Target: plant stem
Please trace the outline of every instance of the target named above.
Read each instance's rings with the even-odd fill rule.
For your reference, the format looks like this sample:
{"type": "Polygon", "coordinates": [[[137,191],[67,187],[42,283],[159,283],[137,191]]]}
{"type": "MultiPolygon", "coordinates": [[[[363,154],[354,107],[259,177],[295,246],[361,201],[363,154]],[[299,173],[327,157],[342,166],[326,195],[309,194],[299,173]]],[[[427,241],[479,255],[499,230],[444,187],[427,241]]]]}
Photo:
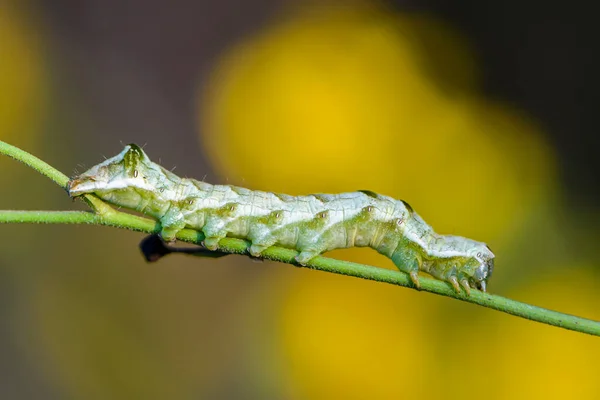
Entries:
{"type": "MultiPolygon", "coordinates": [[[[600,322],[587,319],[546,309],[476,290],[472,290],[470,295],[456,292],[448,283],[435,279],[420,277],[421,290],[475,304],[542,323],[593,335],[600,336],[600,322]]],[[[152,234],[160,231],[160,223],[153,220],[114,210],[105,203],[90,195],[88,201],[93,202],[96,212],[52,211],[0,211],[0,223],[89,224],[110,226],[152,234]]],[[[414,288],[412,281],[406,273],[351,262],[332,259],[319,256],[310,261],[306,267],[313,269],[414,288]]],[[[15,147],[0,141],[0,152],[26,164],[51,179],[65,189],[69,178],[37,158],[15,147]]],[[[263,258],[291,264],[298,266],[294,258],[298,253],[294,250],[277,247],[271,247],[262,253],[263,258]]],[[[234,254],[247,254],[249,243],[241,239],[225,238],[219,244],[219,251],[234,254]]],[[[177,234],[178,239],[189,243],[200,244],[205,236],[199,231],[184,229],[177,234]]]]}
{"type": "Polygon", "coordinates": [[[35,156],[5,142],[0,141],[0,154],[4,154],[32,168],[50,179],[61,187],[66,190],[69,178],[64,174],[35,156]]]}

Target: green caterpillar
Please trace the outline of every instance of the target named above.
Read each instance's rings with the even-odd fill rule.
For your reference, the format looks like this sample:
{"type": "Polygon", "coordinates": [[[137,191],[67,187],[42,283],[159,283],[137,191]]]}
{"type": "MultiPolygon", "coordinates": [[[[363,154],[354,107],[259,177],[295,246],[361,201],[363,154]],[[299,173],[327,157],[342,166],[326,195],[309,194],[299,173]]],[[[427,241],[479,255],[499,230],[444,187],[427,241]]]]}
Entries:
{"type": "Polygon", "coordinates": [[[213,185],[205,182],[179,177],[150,160],[139,146],[130,144],[120,153],[70,180],[69,192],[72,197],[91,193],[112,204],[137,211],[157,219],[162,225],[161,237],[167,241],[173,241],[178,231],[184,228],[199,230],[205,234],[204,246],[210,250],[217,250],[219,241],[226,237],[242,238],[250,241],[249,253],[257,258],[266,249],[275,245],[297,250],[297,262],[304,265],[323,252],[341,248],[358,247],[370,247],[391,259],[400,270],[408,273],[415,286],[419,287],[418,271],[424,271],[441,280],[447,281],[459,292],[463,289],[469,294],[471,288],[485,291],[494,266],[494,255],[486,244],[462,237],[436,234],[432,229],[406,202],[368,191],[361,191],[338,194],[316,194],[304,196],[293,196],[253,190],[229,185],[213,185]]]}

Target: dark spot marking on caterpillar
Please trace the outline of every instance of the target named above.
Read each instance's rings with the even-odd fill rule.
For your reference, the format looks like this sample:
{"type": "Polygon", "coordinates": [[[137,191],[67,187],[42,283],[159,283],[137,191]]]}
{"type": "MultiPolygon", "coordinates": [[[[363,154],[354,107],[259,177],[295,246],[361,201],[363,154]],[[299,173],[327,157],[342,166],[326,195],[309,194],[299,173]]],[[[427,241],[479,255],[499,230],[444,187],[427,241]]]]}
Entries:
{"type": "Polygon", "coordinates": [[[238,195],[246,195],[251,191],[248,189],[236,186],[230,186],[231,191],[237,194],[238,195]]]}
{"type": "Polygon", "coordinates": [[[144,156],[144,154],[140,147],[135,144],[129,144],[129,149],[124,156],[123,160],[124,164],[127,169],[134,168],[137,164],[144,156]]]}
{"type": "Polygon", "coordinates": [[[396,224],[397,226],[401,226],[404,222],[404,218],[401,217],[401,218],[396,219],[396,224]]]}
{"type": "Polygon", "coordinates": [[[196,181],[198,180],[191,179],[190,182],[191,180],[192,185],[200,191],[206,190],[205,187],[205,182],[201,181],[196,181]]]}
{"type": "Polygon", "coordinates": [[[361,213],[361,214],[365,215],[369,215],[373,213],[374,209],[374,207],[369,205],[362,208],[361,213]]]}
{"type": "Polygon", "coordinates": [[[234,213],[238,208],[238,204],[234,203],[226,203],[222,208],[222,210],[224,214],[234,213]]]}
{"type": "Polygon", "coordinates": [[[134,143],[129,143],[131,144],[126,145],[130,147],[129,151],[132,151],[141,155],[142,153],[143,155],[143,149],[142,151],[141,147],[134,143]]]}
{"type": "Polygon", "coordinates": [[[193,198],[189,198],[191,199],[187,199],[189,200],[187,201],[189,205],[193,205],[194,201],[194,200],[193,198]]]}
{"type": "Polygon", "coordinates": [[[317,218],[321,218],[323,219],[328,217],[329,212],[327,211],[323,211],[316,214],[317,218]]]}
{"type": "Polygon", "coordinates": [[[134,170],[133,173],[134,178],[137,178],[138,176],[138,170],[134,170]]]}
{"type": "Polygon", "coordinates": [[[358,190],[358,192],[360,192],[368,196],[369,197],[374,198],[378,198],[378,194],[372,191],[368,190],[358,190]]]}
{"type": "Polygon", "coordinates": [[[327,196],[322,194],[314,194],[312,195],[322,203],[327,202],[329,200],[327,196]]]}
{"type": "Polygon", "coordinates": [[[274,193],[273,194],[274,196],[283,202],[285,202],[289,200],[289,196],[284,194],[274,193]]]}
{"type": "Polygon", "coordinates": [[[267,216],[265,218],[265,222],[268,224],[272,224],[272,226],[279,226],[283,218],[283,210],[277,210],[272,212],[267,216]]]}
{"type": "Polygon", "coordinates": [[[187,208],[189,202],[187,199],[183,199],[178,201],[173,201],[171,205],[173,207],[177,207],[177,209],[182,210],[189,210],[189,208],[187,208]]]}
{"type": "Polygon", "coordinates": [[[404,200],[400,200],[407,209],[411,214],[415,212],[414,211],[412,207],[405,201],[404,200]]]}
{"type": "Polygon", "coordinates": [[[267,220],[268,220],[272,222],[277,222],[281,220],[283,216],[283,210],[277,210],[273,211],[268,215],[267,220]]]}

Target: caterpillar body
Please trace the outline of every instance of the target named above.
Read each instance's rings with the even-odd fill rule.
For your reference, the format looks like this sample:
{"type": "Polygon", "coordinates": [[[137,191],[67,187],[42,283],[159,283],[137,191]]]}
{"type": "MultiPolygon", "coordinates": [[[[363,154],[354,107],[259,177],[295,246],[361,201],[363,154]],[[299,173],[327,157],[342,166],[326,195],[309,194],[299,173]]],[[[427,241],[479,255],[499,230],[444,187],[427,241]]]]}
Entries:
{"type": "Polygon", "coordinates": [[[302,196],[293,196],[253,190],[229,185],[214,185],[193,179],[181,178],[150,160],[139,146],[130,143],[120,154],[108,159],[69,181],[69,194],[73,197],[91,193],[110,203],[148,215],[160,221],[162,228],[160,235],[167,241],[173,241],[180,230],[186,228],[202,231],[205,235],[204,246],[210,250],[216,250],[220,240],[226,237],[242,238],[250,241],[249,253],[258,258],[264,250],[275,245],[298,250],[297,262],[302,265],[324,252],[340,248],[359,247],[370,247],[392,260],[398,269],[407,273],[418,289],[419,285],[418,271],[423,271],[441,280],[448,282],[459,292],[463,289],[469,294],[471,288],[485,291],[494,266],[494,255],[486,244],[458,236],[437,234],[406,202],[365,190],[339,194],[317,194],[302,196]]]}

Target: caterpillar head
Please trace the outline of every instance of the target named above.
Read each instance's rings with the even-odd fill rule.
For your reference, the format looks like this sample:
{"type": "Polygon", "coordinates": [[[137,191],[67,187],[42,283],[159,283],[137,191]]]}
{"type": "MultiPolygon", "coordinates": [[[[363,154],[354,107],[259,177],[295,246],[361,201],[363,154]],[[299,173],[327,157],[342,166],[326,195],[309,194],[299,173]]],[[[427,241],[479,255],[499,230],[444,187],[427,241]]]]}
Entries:
{"type": "Polygon", "coordinates": [[[475,258],[477,265],[470,279],[474,287],[485,292],[487,287],[487,280],[491,277],[494,267],[494,261],[495,255],[487,245],[481,244],[478,248],[475,254],[475,258]]]}
{"type": "Polygon", "coordinates": [[[153,169],[154,165],[140,147],[134,144],[128,144],[121,153],[93,167],[81,174],[71,179],[68,184],[68,190],[71,197],[92,193],[103,199],[125,207],[131,208],[139,202],[141,193],[152,192],[153,188],[147,178],[153,169]]]}

